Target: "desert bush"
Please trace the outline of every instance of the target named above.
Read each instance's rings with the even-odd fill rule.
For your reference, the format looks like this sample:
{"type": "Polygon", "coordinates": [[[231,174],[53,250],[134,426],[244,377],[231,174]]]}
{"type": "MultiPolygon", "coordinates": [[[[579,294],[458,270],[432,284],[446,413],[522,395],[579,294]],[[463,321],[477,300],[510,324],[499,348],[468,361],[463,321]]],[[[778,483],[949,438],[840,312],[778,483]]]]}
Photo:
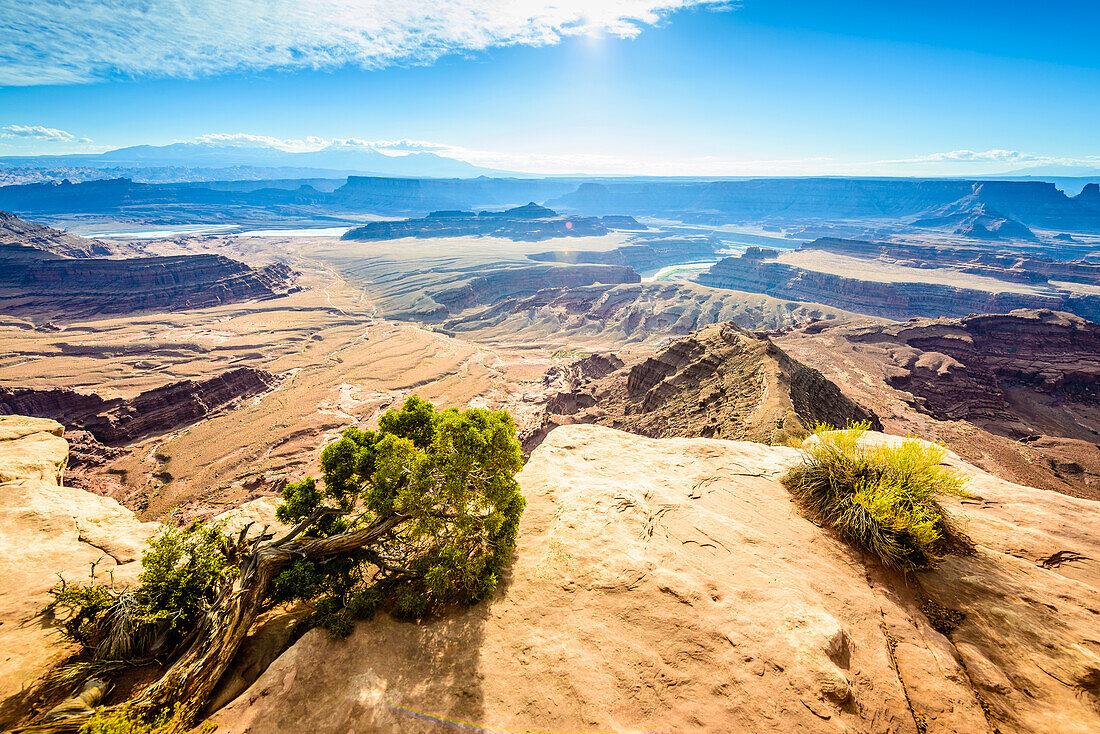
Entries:
{"type": "Polygon", "coordinates": [[[857,423],[839,431],[822,425],[815,428],[814,437],[803,445],[803,461],[784,476],[782,482],[811,516],[857,546],[873,554],[889,567],[905,571],[929,569],[956,543],[965,542],[963,534],[941,506],[939,499],[947,495],[965,496],[965,476],[942,464],[945,448],[914,439],[891,445],[862,445],[860,440],[869,428],[867,423],[857,423]]]}
{"type": "Polygon", "coordinates": [[[149,543],[142,557],[143,569],[136,589],[120,591],[96,581],[94,565],[90,584],[61,583],[51,591],[50,610],[59,617],[59,629],[64,637],[92,652],[95,660],[103,662],[133,660],[171,650],[198,621],[213,597],[216,583],[229,569],[224,551],[225,540],[217,526],[196,522],[180,528],[164,527],[149,543]]]}

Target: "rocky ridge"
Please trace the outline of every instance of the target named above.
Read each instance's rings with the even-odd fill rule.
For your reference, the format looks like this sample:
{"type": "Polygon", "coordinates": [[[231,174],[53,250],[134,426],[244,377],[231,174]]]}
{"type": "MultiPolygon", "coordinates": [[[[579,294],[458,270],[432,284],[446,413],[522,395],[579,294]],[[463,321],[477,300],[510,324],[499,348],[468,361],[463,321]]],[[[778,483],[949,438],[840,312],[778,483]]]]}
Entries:
{"type": "Polygon", "coordinates": [[[8,212],[0,211],[0,252],[7,256],[14,255],[13,248],[30,248],[64,257],[84,258],[89,257],[105,257],[117,254],[117,247],[102,241],[73,235],[45,226],[26,221],[8,212]]]}
{"type": "Polygon", "coordinates": [[[755,336],[730,323],[709,325],[675,341],[626,367],[617,356],[593,355],[563,368],[551,369],[544,381],[555,390],[547,403],[543,425],[524,442],[529,448],[552,426],[564,423],[596,423],[652,437],[696,436],[758,441],[779,444],[804,436],[818,423],[840,426],[867,420],[874,428],[882,428],[876,416],[844,396],[838,387],[816,371],[794,360],[767,338],[755,336]]]}

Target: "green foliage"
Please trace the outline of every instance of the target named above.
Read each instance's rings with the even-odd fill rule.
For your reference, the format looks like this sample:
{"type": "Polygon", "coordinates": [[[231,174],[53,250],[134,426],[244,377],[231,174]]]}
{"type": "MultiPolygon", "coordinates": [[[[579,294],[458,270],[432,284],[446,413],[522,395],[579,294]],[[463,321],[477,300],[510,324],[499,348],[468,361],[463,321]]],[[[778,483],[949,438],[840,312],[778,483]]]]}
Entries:
{"type": "Polygon", "coordinates": [[[144,720],[135,714],[125,709],[110,711],[97,711],[88,722],[79,729],[79,734],[161,734],[168,731],[168,717],[162,717],[151,723],[144,720]]]}
{"type": "MultiPolygon", "coordinates": [[[[481,409],[437,411],[426,401],[410,397],[401,408],[382,415],[378,432],[350,429],[321,452],[323,483],[310,478],[285,486],[276,515],[283,523],[301,525],[301,539],[322,539],[365,528],[378,521],[392,522],[392,529],[371,545],[308,557],[304,553],[277,573],[262,605],[304,600],[313,606],[313,622],[326,626],[332,636],[347,636],[355,619],[370,616],[381,606],[408,617],[419,618],[444,605],[476,602],[493,591],[514,547],[519,520],[525,505],[515,478],[523,459],[510,415],[481,409]]],[[[90,653],[72,673],[112,669],[153,658],[170,659],[209,614],[226,582],[235,579],[239,550],[226,539],[218,526],[195,523],[183,528],[165,528],[147,545],[138,587],[120,592],[95,580],[81,586],[62,583],[52,591],[52,605],[64,635],[90,653]]],[[[156,731],[112,713],[94,721],[97,734],[156,731]]]]}
{"type": "Polygon", "coordinates": [[[379,419],[379,433],[386,435],[390,435],[408,439],[419,449],[427,448],[432,442],[437,433],[436,425],[437,415],[432,403],[415,396],[409,396],[399,411],[389,410],[379,419]]]}
{"type": "Polygon", "coordinates": [[[860,422],[838,432],[819,425],[812,439],[803,444],[804,460],[783,478],[783,482],[795,498],[817,519],[833,529],[850,542],[872,553],[892,568],[909,571],[934,567],[936,559],[944,554],[953,541],[962,541],[962,536],[937,500],[945,495],[965,496],[963,475],[941,464],[946,451],[942,447],[910,439],[894,445],[865,446],[859,442],[870,426],[860,422]]]}
{"type": "MultiPolygon", "coordinates": [[[[100,709],[79,729],[79,734],[166,734],[172,730],[172,717],[166,712],[150,720],[146,720],[136,713],[126,708],[110,710],[100,709]]],[[[205,722],[194,730],[202,734],[208,734],[217,730],[217,723],[205,722]]]]}
{"type": "Polygon", "coordinates": [[[219,526],[198,522],[182,528],[166,528],[151,540],[142,558],[143,573],[139,576],[142,608],[141,621],[153,623],[165,621],[171,630],[183,630],[190,629],[213,599],[215,583],[226,571],[225,539],[219,526]]]}
{"type": "Polygon", "coordinates": [[[217,526],[195,523],[181,528],[165,528],[151,540],[142,558],[143,569],[136,589],[120,592],[97,581],[93,574],[89,584],[75,585],[62,582],[51,591],[52,598],[49,608],[58,614],[63,636],[92,653],[95,660],[102,662],[132,660],[169,649],[192,629],[213,599],[218,580],[229,573],[222,534],[217,526]]]}
{"type": "Polygon", "coordinates": [[[86,585],[69,585],[62,579],[60,584],[51,591],[52,596],[51,609],[60,608],[69,611],[60,621],[60,628],[63,636],[69,640],[85,647],[95,647],[98,643],[101,634],[99,629],[100,621],[115,604],[117,597],[108,587],[94,583],[94,565],[92,582],[86,585]]]}
{"type": "MultiPolygon", "coordinates": [[[[410,396],[399,411],[390,410],[379,419],[379,432],[350,429],[322,451],[323,492],[310,478],[284,488],[280,519],[287,521],[304,519],[320,507],[360,513],[359,526],[384,517],[397,516],[405,520],[394,534],[376,546],[324,564],[300,561],[283,571],[276,580],[274,596],[279,600],[302,599],[314,604],[316,617],[335,637],[350,633],[353,618],[368,616],[383,604],[403,616],[418,618],[447,603],[474,603],[492,592],[515,544],[519,519],[525,504],[514,477],[522,466],[522,455],[509,414],[479,409],[437,411],[429,402],[410,396]]],[[[319,524],[309,532],[323,538],[353,527],[338,523],[326,527],[319,524]]]]}

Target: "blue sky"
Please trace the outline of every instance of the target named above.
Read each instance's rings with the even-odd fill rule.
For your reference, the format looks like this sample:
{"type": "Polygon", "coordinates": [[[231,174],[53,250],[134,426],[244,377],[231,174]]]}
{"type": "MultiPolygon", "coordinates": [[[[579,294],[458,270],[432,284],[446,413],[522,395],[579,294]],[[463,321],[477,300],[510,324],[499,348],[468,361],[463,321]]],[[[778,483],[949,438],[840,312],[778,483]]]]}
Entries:
{"type": "MultiPolygon", "coordinates": [[[[281,0],[140,0],[74,3],[0,0],[0,155],[94,151],[141,143],[162,144],[212,136],[240,140],[263,138],[292,149],[318,147],[336,138],[371,142],[408,140],[484,166],[545,173],[744,174],[844,173],[922,175],[976,175],[1040,166],[1100,169],[1100,2],[811,2],[800,0],[745,0],[739,5],[688,0],[505,0],[489,3],[466,0],[328,0],[316,3],[281,0]]],[[[398,153],[410,146],[389,142],[380,147],[398,153]]]]}

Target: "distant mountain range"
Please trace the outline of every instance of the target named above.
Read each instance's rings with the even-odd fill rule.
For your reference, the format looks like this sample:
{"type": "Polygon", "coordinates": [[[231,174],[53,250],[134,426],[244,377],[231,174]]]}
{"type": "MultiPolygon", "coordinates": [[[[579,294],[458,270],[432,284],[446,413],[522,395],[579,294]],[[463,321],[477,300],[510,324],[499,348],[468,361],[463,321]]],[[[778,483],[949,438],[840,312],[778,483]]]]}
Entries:
{"type": "Polygon", "coordinates": [[[471,178],[483,175],[500,175],[508,172],[476,166],[466,162],[429,152],[415,152],[402,155],[390,155],[368,145],[336,143],[315,151],[294,152],[261,143],[235,143],[201,142],[197,143],[176,143],[162,146],[142,145],[122,148],[97,154],[18,156],[0,157],[0,168],[17,169],[108,169],[115,172],[131,170],[178,168],[193,170],[228,169],[247,169],[254,173],[279,168],[282,178],[291,170],[308,171],[311,177],[323,172],[340,175],[358,174],[426,178],[471,178]]]}

